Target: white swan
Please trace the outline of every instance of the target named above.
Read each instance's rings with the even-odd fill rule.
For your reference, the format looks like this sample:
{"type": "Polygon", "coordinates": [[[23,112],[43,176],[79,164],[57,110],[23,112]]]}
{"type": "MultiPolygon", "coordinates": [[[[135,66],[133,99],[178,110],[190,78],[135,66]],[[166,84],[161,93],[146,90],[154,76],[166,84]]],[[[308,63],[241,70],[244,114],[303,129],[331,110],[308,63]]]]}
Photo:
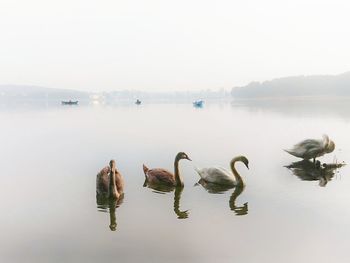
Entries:
{"type": "Polygon", "coordinates": [[[249,165],[249,163],[248,159],[244,156],[237,156],[231,160],[230,165],[232,172],[233,173],[231,173],[225,169],[220,167],[215,167],[205,168],[201,169],[195,168],[197,172],[204,181],[217,184],[235,186],[242,185],[240,186],[244,185],[243,181],[241,177],[237,171],[235,167],[235,163],[238,162],[243,162],[248,169],[249,169],[248,163],[249,165]]]}
{"type": "Polygon", "coordinates": [[[329,139],[328,135],[323,135],[323,139],[322,140],[310,139],[305,140],[297,144],[291,149],[285,150],[288,153],[296,157],[301,158],[306,160],[313,159],[314,164],[316,158],[324,155],[324,154],[333,152],[335,148],[335,145],[333,141],[329,139]]]}

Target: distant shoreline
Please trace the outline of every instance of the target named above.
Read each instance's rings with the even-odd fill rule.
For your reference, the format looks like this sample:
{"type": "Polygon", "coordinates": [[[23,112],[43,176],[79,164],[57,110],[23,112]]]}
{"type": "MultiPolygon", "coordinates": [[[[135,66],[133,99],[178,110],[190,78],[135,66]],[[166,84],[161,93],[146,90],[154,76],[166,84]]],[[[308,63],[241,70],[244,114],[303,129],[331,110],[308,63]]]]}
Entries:
{"type": "Polygon", "coordinates": [[[276,97],[258,97],[242,98],[232,97],[232,100],[237,101],[320,101],[325,100],[323,101],[338,100],[349,100],[350,96],[349,95],[343,96],[339,95],[331,96],[325,95],[321,95],[323,96],[304,96],[276,97]]]}
{"type": "Polygon", "coordinates": [[[232,88],[231,93],[232,97],[237,98],[276,98],[285,97],[289,98],[318,97],[341,97],[346,96],[350,97],[350,72],[337,75],[321,75],[299,76],[279,78],[262,82],[252,82],[245,86],[237,87],[232,88]]]}

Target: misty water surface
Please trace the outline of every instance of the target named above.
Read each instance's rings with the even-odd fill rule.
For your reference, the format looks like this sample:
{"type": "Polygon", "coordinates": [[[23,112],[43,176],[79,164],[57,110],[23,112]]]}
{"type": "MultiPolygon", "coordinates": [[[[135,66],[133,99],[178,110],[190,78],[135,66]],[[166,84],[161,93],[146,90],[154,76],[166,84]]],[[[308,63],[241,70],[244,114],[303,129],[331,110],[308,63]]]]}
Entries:
{"type": "Polygon", "coordinates": [[[0,187],[0,262],[271,262],[349,262],[348,245],[350,241],[350,187],[349,166],[341,167],[322,187],[318,180],[302,180],[285,167],[298,160],[282,151],[304,138],[320,138],[324,132],[336,142],[336,151],[321,158],[321,162],[350,161],[350,119],[349,100],[304,102],[242,102],[206,103],[203,109],[193,108],[191,103],[171,104],[147,104],[139,106],[131,104],[66,106],[56,105],[3,105],[0,109],[0,157],[1,162],[0,187]],[[242,192],[235,189],[207,189],[197,184],[199,177],[192,167],[219,165],[228,169],[231,157],[244,154],[251,162],[249,171],[241,164],[236,165],[247,185],[242,192]],[[96,201],[95,176],[112,158],[116,159],[118,169],[124,177],[126,184],[124,201],[117,205],[96,201]],[[160,167],[172,170],[175,154],[184,150],[193,161],[182,160],[179,166],[185,182],[184,190],[174,189],[164,190],[144,187],[143,163],[150,167],[160,167]]]}

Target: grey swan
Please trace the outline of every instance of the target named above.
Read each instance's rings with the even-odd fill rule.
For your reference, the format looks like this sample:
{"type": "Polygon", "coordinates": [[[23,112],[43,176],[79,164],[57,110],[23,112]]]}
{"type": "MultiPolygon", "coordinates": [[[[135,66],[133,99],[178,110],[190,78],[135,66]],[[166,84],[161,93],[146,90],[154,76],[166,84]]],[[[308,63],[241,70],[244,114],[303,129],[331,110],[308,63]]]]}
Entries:
{"type": "Polygon", "coordinates": [[[307,139],[298,143],[298,144],[294,145],[293,148],[289,149],[285,149],[286,152],[296,157],[301,158],[305,160],[313,159],[313,163],[315,164],[316,158],[325,155],[326,153],[330,153],[334,151],[335,147],[335,143],[331,140],[329,139],[328,135],[323,135],[323,137],[321,140],[313,139],[307,139]]]}

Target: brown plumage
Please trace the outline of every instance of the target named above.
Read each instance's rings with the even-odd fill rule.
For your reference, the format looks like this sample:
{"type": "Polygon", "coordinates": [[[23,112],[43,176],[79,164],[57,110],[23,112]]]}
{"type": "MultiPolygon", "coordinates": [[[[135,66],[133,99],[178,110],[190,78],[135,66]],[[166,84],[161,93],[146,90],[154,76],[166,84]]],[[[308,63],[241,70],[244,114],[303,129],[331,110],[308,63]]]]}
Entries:
{"type": "Polygon", "coordinates": [[[144,165],[143,164],[145,174],[147,179],[148,183],[155,184],[163,183],[164,184],[171,185],[175,186],[176,184],[175,175],[172,173],[166,170],[161,168],[149,169],[144,165]]]}
{"type": "Polygon", "coordinates": [[[99,195],[107,195],[110,197],[118,198],[123,194],[124,190],[124,181],[122,176],[116,168],[115,161],[111,159],[110,164],[110,165],[105,167],[97,174],[96,181],[96,193],[99,195]]]}
{"type": "Polygon", "coordinates": [[[149,169],[147,166],[143,165],[143,169],[145,174],[146,180],[149,184],[163,184],[173,186],[181,186],[183,185],[183,181],[180,175],[178,166],[181,159],[186,159],[191,161],[191,160],[187,155],[187,154],[183,152],[179,152],[176,156],[175,158],[174,165],[174,173],[172,173],[167,170],[160,168],[149,169]]]}

